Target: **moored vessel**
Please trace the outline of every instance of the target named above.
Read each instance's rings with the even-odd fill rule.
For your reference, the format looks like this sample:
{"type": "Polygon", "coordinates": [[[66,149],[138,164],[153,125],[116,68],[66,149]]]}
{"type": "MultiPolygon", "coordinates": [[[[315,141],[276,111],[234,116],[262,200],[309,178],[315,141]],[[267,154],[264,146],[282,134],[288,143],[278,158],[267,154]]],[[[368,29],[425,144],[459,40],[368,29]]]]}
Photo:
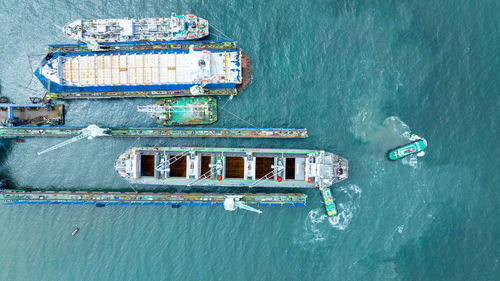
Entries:
{"type": "Polygon", "coordinates": [[[162,126],[185,125],[196,125],[211,124],[217,121],[217,101],[214,97],[198,96],[196,97],[176,97],[160,99],[154,105],[138,106],[137,109],[139,112],[143,112],[155,119],[157,124],[162,126]]]}
{"type": "Polygon", "coordinates": [[[346,179],[348,174],[348,160],[328,152],[317,150],[283,149],[224,148],[192,147],[134,147],[119,156],[115,163],[115,168],[119,174],[129,182],[136,184],[158,184],[162,185],[203,186],[283,187],[292,188],[326,188],[337,182],[346,179]]]}
{"type": "MultiPolygon", "coordinates": [[[[192,45],[189,49],[157,49],[152,46],[148,49],[134,50],[111,49],[104,51],[86,51],[54,52],[48,53],[34,73],[52,98],[100,98],[123,97],[158,97],[181,96],[210,95],[235,95],[243,90],[251,82],[250,61],[238,48],[199,49],[192,45]]],[[[217,47],[221,46],[216,42],[217,47]]]]}
{"type": "MultiPolygon", "coordinates": [[[[180,193],[150,192],[120,192],[116,191],[110,192],[88,191],[32,191],[24,190],[2,189],[4,186],[0,183],[0,202],[5,205],[28,204],[53,204],[94,205],[97,207],[102,207],[108,205],[169,205],[175,208],[182,206],[224,206],[225,210],[232,211],[239,209],[243,209],[259,213],[261,213],[261,211],[251,206],[284,206],[293,207],[306,205],[307,195],[300,193],[271,193],[267,194],[261,193],[180,193]]],[[[78,232],[78,227],[74,233],[78,232]]]]}
{"type": "Polygon", "coordinates": [[[418,140],[410,143],[396,148],[389,151],[387,154],[388,159],[392,161],[398,160],[413,154],[418,153],[422,151],[427,148],[427,143],[425,139],[420,139],[418,140]]]}
{"type": "Polygon", "coordinates": [[[99,42],[118,42],[141,41],[161,41],[184,40],[192,40],[199,39],[208,35],[209,31],[208,21],[192,14],[184,15],[177,15],[173,12],[170,17],[164,18],[134,18],[106,19],[76,20],[66,25],[62,29],[66,36],[74,40],[85,42],[92,40],[99,42]]]}
{"type": "Polygon", "coordinates": [[[0,103],[0,126],[8,127],[17,126],[51,125],[52,126],[60,125],[64,123],[64,105],[60,104],[58,105],[51,103],[41,103],[23,104],[0,103]]]}

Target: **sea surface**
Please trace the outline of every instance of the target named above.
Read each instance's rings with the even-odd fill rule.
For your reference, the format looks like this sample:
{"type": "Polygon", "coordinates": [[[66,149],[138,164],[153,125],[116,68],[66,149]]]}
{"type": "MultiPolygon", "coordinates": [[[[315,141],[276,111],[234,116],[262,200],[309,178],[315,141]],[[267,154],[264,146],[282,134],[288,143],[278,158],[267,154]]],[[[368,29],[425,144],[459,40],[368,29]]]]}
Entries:
{"type": "MultiPolygon", "coordinates": [[[[30,96],[43,96],[43,90],[31,72],[45,53],[47,44],[71,43],[55,26],[80,18],[139,17],[169,16],[171,12],[193,13],[209,20],[213,27],[209,39],[234,39],[252,61],[253,83],[234,99],[220,98],[218,127],[306,127],[310,138],[299,140],[215,139],[107,139],[85,140],[39,157],[36,153],[63,140],[39,138],[16,144],[4,139],[0,152],[0,174],[19,188],[70,190],[107,189],[116,190],[197,191],[201,188],[179,188],[156,186],[130,186],[112,169],[116,156],[131,146],[215,146],[322,149],[344,156],[349,160],[349,179],[332,187],[339,214],[333,218],[327,218],[318,190],[303,190],[308,196],[307,207],[262,207],[262,215],[244,211],[228,212],[220,207],[111,206],[100,208],[89,206],[0,205],[0,280],[500,280],[500,172],[499,120],[500,96],[500,0],[384,1],[225,1],[52,1],[0,0],[0,93],[17,103],[27,103],[30,96]],[[386,150],[408,142],[413,135],[427,139],[428,147],[424,156],[390,162],[383,158],[386,150]],[[81,229],[76,237],[70,235],[76,225],[81,229]]],[[[152,126],[154,121],[134,108],[154,102],[146,99],[66,101],[66,125],[152,126]]],[[[209,191],[230,191],[222,188],[209,191]]]]}

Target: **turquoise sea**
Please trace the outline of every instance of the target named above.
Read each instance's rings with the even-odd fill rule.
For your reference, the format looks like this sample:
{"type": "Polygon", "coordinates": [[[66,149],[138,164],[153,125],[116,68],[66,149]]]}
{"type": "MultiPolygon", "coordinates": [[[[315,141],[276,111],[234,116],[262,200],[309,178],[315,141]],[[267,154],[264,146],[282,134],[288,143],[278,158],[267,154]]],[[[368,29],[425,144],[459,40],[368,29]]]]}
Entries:
{"type": "MultiPolygon", "coordinates": [[[[80,142],[38,157],[35,153],[63,140],[59,139],[30,139],[15,145],[3,140],[7,148],[0,148],[0,174],[19,187],[42,189],[132,189],[114,171],[113,164],[117,155],[133,145],[221,146],[323,149],[346,157],[350,162],[349,179],[332,188],[340,214],[332,219],[326,217],[318,190],[303,190],[308,196],[307,206],[294,208],[264,207],[261,215],[243,211],[229,212],[213,207],[115,206],[52,206],[34,205],[0,206],[0,280],[500,280],[499,146],[500,70],[500,4],[499,0],[385,1],[283,1],[134,1],[0,0],[0,74],[1,94],[18,103],[28,102],[28,96],[41,96],[43,92],[38,81],[32,79],[30,65],[37,65],[49,43],[71,43],[53,24],[61,25],[78,18],[137,17],[168,16],[171,12],[196,14],[207,19],[215,27],[209,39],[233,38],[252,60],[253,83],[233,100],[219,98],[220,105],[227,103],[215,126],[307,127],[310,138],[301,140],[175,139],[100,139],[80,142]],[[429,145],[425,155],[392,163],[383,158],[388,149],[406,143],[413,134],[425,138],[429,145]],[[81,230],[74,238],[70,235],[76,224],[81,230]]],[[[67,101],[66,125],[151,126],[155,121],[135,110],[135,106],[150,104],[150,99],[67,101]]],[[[140,186],[141,190],[177,190],[171,187],[140,186]]]]}

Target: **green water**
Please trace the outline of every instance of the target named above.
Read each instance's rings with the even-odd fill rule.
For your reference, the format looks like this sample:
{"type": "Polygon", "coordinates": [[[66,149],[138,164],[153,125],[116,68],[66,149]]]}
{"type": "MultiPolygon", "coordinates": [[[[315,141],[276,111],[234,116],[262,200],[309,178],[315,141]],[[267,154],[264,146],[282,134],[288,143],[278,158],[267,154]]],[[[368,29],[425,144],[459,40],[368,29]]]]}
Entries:
{"type": "MultiPolygon", "coordinates": [[[[270,127],[307,127],[310,138],[303,140],[175,139],[99,139],[79,142],[53,153],[36,156],[37,152],[61,141],[57,139],[30,139],[2,150],[1,173],[17,185],[46,189],[127,189],[131,187],[114,172],[113,163],[117,155],[133,145],[164,145],[323,149],[346,157],[350,161],[349,180],[332,187],[339,213],[335,218],[326,218],[320,193],[316,190],[306,190],[308,206],[293,208],[264,207],[261,215],[243,211],[229,212],[214,207],[108,206],[104,208],[77,206],[0,206],[0,280],[458,280],[500,280],[500,235],[498,158],[500,150],[497,144],[500,100],[499,21],[500,2],[494,0],[478,1],[293,1],[122,1],[22,1],[2,0],[0,4],[0,82],[3,94],[15,102],[27,102],[29,96],[42,94],[38,81],[31,81],[30,62],[35,65],[42,57],[47,43],[71,43],[54,27],[78,18],[168,16],[171,12],[196,14],[207,19],[227,36],[238,41],[239,46],[252,60],[253,82],[245,91],[226,104],[214,126],[245,126],[270,127]],[[428,141],[427,155],[390,162],[384,159],[386,150],[407,143],[413,133],[428,141]],[[70,236],[76,224],[81,230],[75,237],[70,236]]],[[[67,102],[66,125],[137,126],[153,125],[155,120],[135,110],[135,106],[151,104],[145,99],[99,101],[86,100],[67,102]]],[[[177,190],[169,187],[142,186],[144,190],[177,190]]],[[[224,39],[223,35],[212,30],[211,39],[224,39]]],[[[219,105],[224,105],[228,98],[219,98],[219,105]]]]}

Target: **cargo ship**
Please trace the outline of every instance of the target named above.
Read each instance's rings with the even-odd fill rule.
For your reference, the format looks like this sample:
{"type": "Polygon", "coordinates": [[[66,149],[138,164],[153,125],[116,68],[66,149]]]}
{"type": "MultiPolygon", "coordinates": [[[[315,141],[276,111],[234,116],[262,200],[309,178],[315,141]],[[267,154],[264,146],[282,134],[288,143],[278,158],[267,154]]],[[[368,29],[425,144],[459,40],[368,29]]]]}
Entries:
{"type": "MultiPolygon", "coordinates": [[[[216,48],[212,49],[208,48],[200,49],[193,44],[189,48],[173,49],[171,44],[164,44],[165,49],[154,48],[154,44],[148,49],[133,50],[133,45],[125,45],[125,50],[114,48],[104,51],[68,51],[65,46],[63,51],[50,52],[46,55],[34,73],[48,92],[49,97],[61,99],[82,98],[141,97],[161,97],[207,95],[235,95],[242,91],[251,81],[250,59],[237,48],[220,48],[220,46],[235,45],[215,42],[216,48]]],[[[203,47],[207,45],[206,41],[202,43],[203,47]]]]}
{"type": "Polygon", "coordinates": [[[161,41],[184,40],[193,40],[203,38],[209,34],[209,30],[208,21],[192,14],[184,15],[177,15],[173,12],[170,17],[164,18],[136,18],[106,19],[76,20],[66,25],[62,29],[66,36],[74,40],[82,42],[87,42],[91,40],[98,42],[118,42],[141,41],[161,41]]]}
{"type": "Polygon", "coordinates": [[[327,152],[316,150],[284,149],[217,148],[198,147],[132,147],[119,156],[115,163],[115,168],[119,175],[132,184],[148,184],[192,186],[231,186],[253,187],[316,188],[324,189],[348,177],[348,161],[341,157],[327,152]]]}
{"type": "Polygon", "coordinates": [[[261,211],[251,206],[286,206],[290,207],[305,206],[306,204],[307,195],[300,193],[272,193],[268,194],[258,193],[187,193],[143,192],[120,192],[116,191],[110,192],[74,191],[31,191],[8,189],[3,189],[0,185],[0,200],[4,205],[27,204],[53,204],[94,205],[98,207],[102,207],[108,205],[169,205],[175,208],[182,206],[223,206],[226,210],[231,211],[238,209],[243,209],[260,213],[261,211]]]}
{"type": "Polygon", "coordinates": [[[214,97],[199,96],[197,97],[182,97],[166,98],[158,100],[154,105],[140,106],[136,107],[139,112],[143,112],[155,119],[157,124],[162,126],[185,125],[198,125],[211,124],[217,121],[217,101],[214,97]]]}
{"type": "Polygon", "coordinates": [[[389,151],[387,154],[388,159],[392,161],[398,160],[413,154],[418,153],[422,151],[427,148],[427,143],[425,139],[420,139],[418,140],[410,143],[396,148],[389,151]]]}
{"type": "MultiPolygon", "coordinates": [[[[54,126],[64,124],[64,119],[63,115],[64,109],[64,105],[57,105],[50,103],[17,104],[7,103],[0,103],[0,126],[6,127],[19,126],[49,125],[54,126]]],[[[6,101],[4,97],[0,97],[0,101],[6,101]]]]}

